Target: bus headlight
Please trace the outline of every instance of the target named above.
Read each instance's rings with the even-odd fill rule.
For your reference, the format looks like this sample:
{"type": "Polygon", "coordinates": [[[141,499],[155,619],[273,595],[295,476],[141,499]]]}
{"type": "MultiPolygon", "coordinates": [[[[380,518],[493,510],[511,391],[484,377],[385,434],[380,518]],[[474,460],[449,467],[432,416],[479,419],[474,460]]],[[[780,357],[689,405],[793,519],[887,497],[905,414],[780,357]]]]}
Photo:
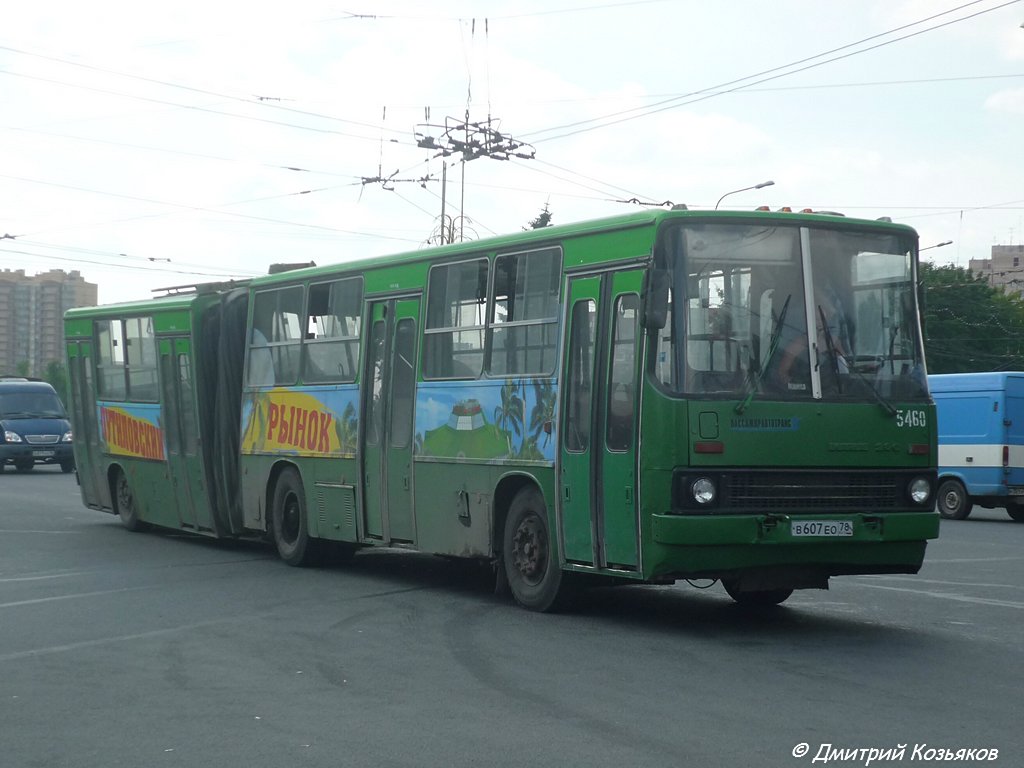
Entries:
{"type": "Polygon", "coordinates": [[[929,500],[931,493],[931,484],[926,478],[916,478],[909,484],[909,494],[912,501],[916,504],[923,504],[929,500]]]}
{"type": "Polygon", "coordinates": [[[707,505],[714,501],[716,496],[716,489],[712,480],[705,477],[695,480],[691,487],[691,492],[694,500],[701,505],[707,505]]]}

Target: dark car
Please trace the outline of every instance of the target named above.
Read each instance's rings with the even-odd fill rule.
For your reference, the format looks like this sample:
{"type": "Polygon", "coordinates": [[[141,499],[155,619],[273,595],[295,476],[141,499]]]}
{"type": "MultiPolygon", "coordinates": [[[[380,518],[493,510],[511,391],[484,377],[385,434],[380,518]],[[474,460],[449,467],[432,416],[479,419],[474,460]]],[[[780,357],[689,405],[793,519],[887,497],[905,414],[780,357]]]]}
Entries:
{"type": "Polygon", "coordinates": [[[8,464],[13,464],[18,471],[31,471],[36,463],[59,464],[63,472],[71,472],[75,467],[72,446],[72,431],[65,408],[53,387],[46,382],[26,379],[0,378],[0,472],[8,464]]]}

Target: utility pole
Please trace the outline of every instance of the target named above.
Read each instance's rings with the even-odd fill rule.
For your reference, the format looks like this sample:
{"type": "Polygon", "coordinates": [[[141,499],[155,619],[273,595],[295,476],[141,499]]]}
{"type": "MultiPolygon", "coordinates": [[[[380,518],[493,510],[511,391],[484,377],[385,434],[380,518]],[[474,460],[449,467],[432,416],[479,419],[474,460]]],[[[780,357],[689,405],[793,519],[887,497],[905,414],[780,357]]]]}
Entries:
{"type": "MultiPolygon", "coordinates": [[[[531,146],[497,130],[500,121],[492,119],[490,115],[483,121],[470,121],[468,109],[463,120],[446,116],[444,125],[425,123],[416,130],[417,146],[435,151],[434,157],[446,158],[455,155],[462,155],[459,240],[465,240],[465,166],[469,161],[483,157],[499,160],[520,159],[534,159],[536,150],[531,146]]],[[[442,233],[446,230],[446,174],[447,164],[444,160],[442,176],[442,206],[441,215],[442,233]]],[[[447,243],[454,242],[454,223],[447,243]]],[[[442,245],[446,241],[442,235],[442,245]]]]}

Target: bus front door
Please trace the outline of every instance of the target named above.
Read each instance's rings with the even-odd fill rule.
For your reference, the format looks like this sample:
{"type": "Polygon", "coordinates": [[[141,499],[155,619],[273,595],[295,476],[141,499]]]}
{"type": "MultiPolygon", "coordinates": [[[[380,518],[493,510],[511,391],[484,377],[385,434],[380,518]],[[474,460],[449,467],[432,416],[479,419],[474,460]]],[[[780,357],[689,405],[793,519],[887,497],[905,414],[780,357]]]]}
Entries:
{"type": "Polygon", "coordinates": [[[93,370],[92,343],[88,341],[68,342],[68,359],[71,367],[69,385],[73,426],[73,440],[76,445],[76,471],[86,505],[110,509],[112,502],[109,488],[105,482],[101,458],[102,448],[99,438],[93,370]]]}
{"type": "Polygon", "coordinates": [[[390,543],[412,543],[416,539],[412,495],[413,428],[414,424],[417,338],[419,298],[403,298],[373,302],[370,306],[370,342],[362,392],[363,400],[363,524],[366,537],[390,543]]]}
{"type": "Polygon", "coordinates": [[[213,530],[208,497],[203,481],[204,473],[201,465],[200,442],[192,368],[191,345],[189,337],[162,338],[159,343],[161,394],[161,420],[164,428],[167,468],[181,527],[197,530],[213,530]]]}
{"type": "Polygon", "coordinates": [[[639,564],[636,486],[636,432],[639,386],[639,300],[643,270],[636,269],[570,279],[567,291],[568,303],[567,342],[561,391],[562,405],[559,499],[561,537],[564,557],[570,563],[635,572],[639,564]]]}

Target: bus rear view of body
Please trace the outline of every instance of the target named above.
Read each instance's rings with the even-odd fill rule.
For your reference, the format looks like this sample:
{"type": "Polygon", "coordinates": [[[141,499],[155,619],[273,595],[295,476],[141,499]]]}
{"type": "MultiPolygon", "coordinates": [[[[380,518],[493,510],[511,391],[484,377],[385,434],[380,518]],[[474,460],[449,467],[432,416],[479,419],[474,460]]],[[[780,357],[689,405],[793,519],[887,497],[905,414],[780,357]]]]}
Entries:
{"type": "Polygon", "coordinates": [[[936,405],[939,430],[939,488],[937,496],[939,513],[946,519],[966,519],[975,505],[985,508],[1005,508],[1013,520],[1024,523],[1024,372],[983,372],[979,373],[929,375],[929,386],[936,405]]]}

